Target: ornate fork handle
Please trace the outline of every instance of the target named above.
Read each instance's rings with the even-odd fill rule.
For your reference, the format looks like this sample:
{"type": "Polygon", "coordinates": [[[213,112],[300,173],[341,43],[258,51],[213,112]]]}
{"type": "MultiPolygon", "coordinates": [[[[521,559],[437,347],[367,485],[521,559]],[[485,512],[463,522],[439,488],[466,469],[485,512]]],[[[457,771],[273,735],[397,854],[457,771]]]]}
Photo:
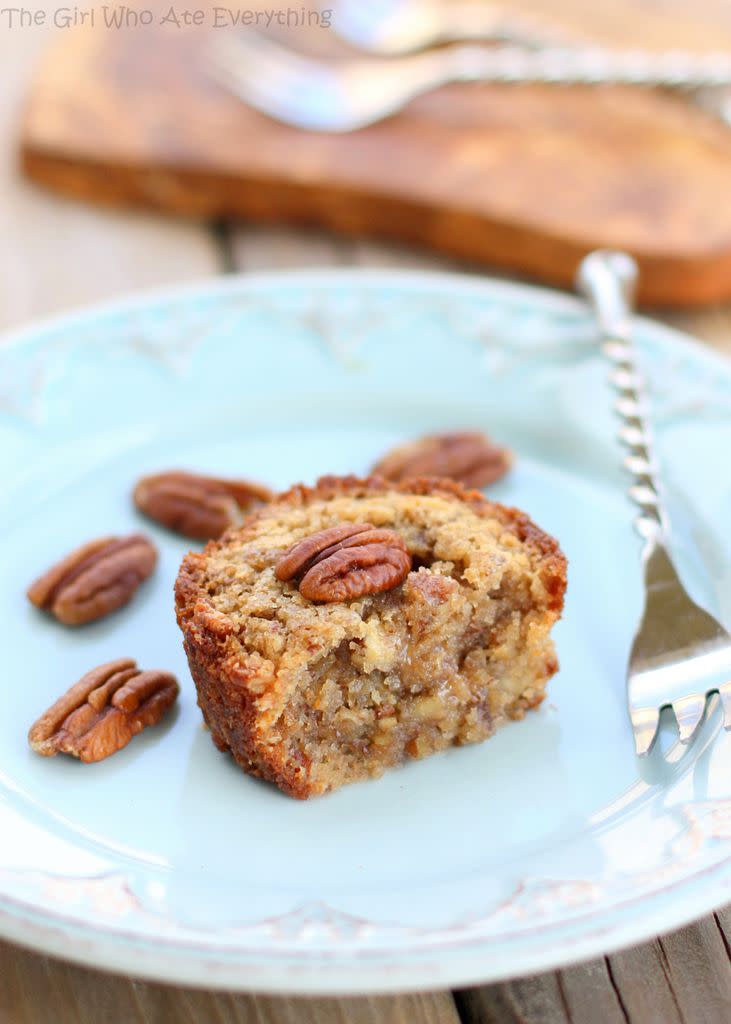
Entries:
{"type": "Polygon", "coordinates": [[[693,600],[682,583],[668,549],[668,534],[652,451],[652,441],[644,410],[643,388],[634,357],[630,319],[637,266],[625,253],[600,251],[590,254],[581,262],[576,285],[590,302],[600,327],[604,352],[610,363],[612,383],[618,395],[614,406],[622,421],[620,440],[630,450],[624,462],[634,479],[629,493],[641,511],[635,523],[645,542],[643,553],[644,579],[644,609],[631,648],[627,673],[627,698],[637,754],[644,757],[657,739],[662,709],[673,708],[680,741],[687,744],[694,736],[705,716],[708,697],[718,693],[722,703],[725,728],[731,728],[731,636],[709,612],[693,600]]]}
{"type": "Polygon", "coordinates": [[[617,394],[614,409],[621,422],[619,440],[628,451],[623,465],[634,479],[628,494],[640,510],[634,525],[648,547],[666,546],[667,523],[659,486],[651,431],[647,417],[644,383],[637,366],[630,322],[630,313],[638,271],[634,260],[623,252],[594,252],[582,263],[577,281],[579,288],[600,313],[599,325],[603,336],[602,348],[611,365],[610,381],[617,394]]]}
{"type": "Polygon", "coordinates": [[[465,81],[482,80],[510,83],[591,84],[623,84],[650,87],[701,88],[731,85],[731,58],[725,53],[694,54],[689,52],[613,51],[597,47],[550,47],[535,51],[515,46],[508,46],[492,49],[476,46],[465,45],[450,48],[430,56],[443,63],[452,78],[465,81]]]}

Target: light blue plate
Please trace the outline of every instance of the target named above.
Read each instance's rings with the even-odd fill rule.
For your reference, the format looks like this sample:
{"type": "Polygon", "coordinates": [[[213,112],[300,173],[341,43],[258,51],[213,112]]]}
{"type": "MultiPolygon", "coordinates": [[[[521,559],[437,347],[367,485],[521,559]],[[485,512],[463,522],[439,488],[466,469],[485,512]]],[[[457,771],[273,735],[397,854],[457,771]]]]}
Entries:
{"type": "MultiPolygon", "coordinates": [[[[649,766],[640,777],[625,709],[624,664],[640,601],[638,555],[594,329],[581,307],[569,298],[529,288],[442,275],[347,272],[318,272],[231,279],[105,307],[38,326],[0,345],[0,617],[3,639],[2,714],[0,718],[0,931],[11,939],[77,960],[150,977],[240,989],[323,993],[431,988],[522,974],[597,954],[684,923],[731,897],[731,746],[712,715],[696,748],[672,770],[649,766]],[[246,776],[213,747],[200,718],[173,613],[172,584],[186,544],[138,518],[129,499],[133,483],[144,472],[182,466],[287,485],[326,472],[363,472],[391,444],[426,431],[465,426],[485,429],[518,452],[516,470],[491,493],[523,508],[560,540],[570,562],[568,601],[556,637],[562,666],[543,708],[481,746],[454,750],[320,799],[301,804],[246,776]],[[34,756],[26,745],[26,728],[45,707],[91,666],[123,655],[177,672],[183,685],[178,710],[115,757],[94,766],[34,756]],[[65,629],[34,610],[23,597],[27,584],[61,555],[92,536],[149,529],[162,551],[160,568],[130,607],[79,631],[65,629]]],[[[652,386],[652,408],[682,571],[694,596],[731,621],[731,368],[666,328],[639,321],[639,346],[652,386]]]]}

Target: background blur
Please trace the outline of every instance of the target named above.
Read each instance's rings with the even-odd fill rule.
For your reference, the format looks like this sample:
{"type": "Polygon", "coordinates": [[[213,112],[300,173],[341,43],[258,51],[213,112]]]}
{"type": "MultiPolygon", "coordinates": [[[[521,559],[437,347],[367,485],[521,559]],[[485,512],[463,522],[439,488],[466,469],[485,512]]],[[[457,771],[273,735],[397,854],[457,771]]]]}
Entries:
{"type": "MultiPolygon", "coordinates": [[[[391,120],[349,135],[330,136],[281,125],[254,111],[217,80],[211,61],[212,37],[245,35],[258,7],[247,0],[247,6],[34,6],[0,14],[0,326],[13,326],[35,317],[124,292],[239,269],[324,263],[445,265],[480,270],[491,267],[563,284],[581,252],[597,244],[625,245],[643,260],[664,305],[697,305],[722,310],[731,294],[731,207],[726,186],[731,168],[731,128],[684,97],[659,90],[452,85],[420,98],[391,120]]],[[[529,26],[550,41],[698,51],[725,49],[731,55],[731,5],[723,0],[617,0],[589,5],[580,0],[532,0],[496,6],[474,2],[491,24],[529,26]]],[[[294,51],[347,62],[360,54],[337,34],[337,2],[320,8],[310,0],[285,7],[259,4],[276,38],[294,51]],[[276,10],[287,12],[290,27],[275,24],[276,10]]],[[[401,6],[434,16],[432,3],[381,0],[360,6],[365,23],[392,18],[401,6]]]]}

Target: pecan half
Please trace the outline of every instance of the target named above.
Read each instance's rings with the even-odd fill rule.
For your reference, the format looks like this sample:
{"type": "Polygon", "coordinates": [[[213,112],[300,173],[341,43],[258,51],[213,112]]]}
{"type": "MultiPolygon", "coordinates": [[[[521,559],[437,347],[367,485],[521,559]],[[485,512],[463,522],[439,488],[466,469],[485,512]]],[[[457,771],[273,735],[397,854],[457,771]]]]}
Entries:
{"type": "Polygon", "coordinates": [[[482,488],[500,479],[510,468],[513,460],[512,455],[508,450],[495,444],[485,435],[479,432],[450,432],[436,435],[428,435],[413,442],[393,449],[374,465],[373,472],[395,482],[421,476],[444,477],[455,480],[469,487],[482,488]]]}
{"type": "Polygon", "coordinates": [[[27,592],[28,599],[37,607],[50,612],[65,625],[81,625],[102,617],[128,603],[142,582],[150,576],[156,564],[157,552],[152,543],[142,535],[136,534],[124,538],[106,537],[92,541],[73,551],[33,583],[27,592]]]}
{"type": "Polygon", "coordinates": [[[298,542],[280,557],[275,567],[275,575],[280,580],[287,581],[307,571],[318,557],[333,550],[347,540],[361,533],[375,530],[370,524],[356,523],[345,523],[340,525],[322,530],[311,535],[298,542]]]}
{"type": "Polygon", "coordinates": [[[170,471],[142,478],[136,485],[133,496],[135,504],[141,512],[170,529],[194,539],[205,540],[218,538],[228,527],[239,524],[247,512],[257,505],[271,500],[272,492],[264,486],[247,481],[226,480],[180,471],[170,471]]]}
{"type": "Polygon", "coordinates": [[[319,531],[294,545],[279,559],[275,567],[275,576],[284,582],[300,576],[299,591],[306,599],[319,602],[340,602],[391,589],[403,582],[411,568],[411,559],[401,536],[392,530],[375,528],[369,524],[349,523],[319,531]]]}
{"type": "Polygon", "coordinates": [[[102,761],[127,745],[133,737],[149,726],[157,724],[177,698],[179,687],[173,674],[157,670],[140,671],[133,659],[121,659],[100,666],[90,671],[47,710],[31,727],[28,738],[31,749],[43,756],[54,756],[58,753],[70,754],[87,763],[102,761]]]}

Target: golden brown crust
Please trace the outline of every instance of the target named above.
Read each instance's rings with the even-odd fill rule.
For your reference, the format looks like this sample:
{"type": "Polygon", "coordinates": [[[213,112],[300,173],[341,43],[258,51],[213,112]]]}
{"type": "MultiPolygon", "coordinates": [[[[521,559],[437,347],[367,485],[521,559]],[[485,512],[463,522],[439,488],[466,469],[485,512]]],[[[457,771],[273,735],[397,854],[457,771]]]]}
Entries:
{"type": "MultiPolygon", "coordinates": [[[[232,620],[214,607],[206,588],[206,570],[209,559],[234,541],[247,541],[256,537],[258,524],[280,510],[295,509],[341,497],[370,497],[391,493],[436,496],[465,503],[479,516],[496,520],[532,552],[550,600],[550,616],[552,621],[560,615],[566,583],[566,561],[556,541],[536,526],[524,512],[489,501],[478,491],[468,490],[460,484],[446,479],[423,478],[395,484],[373,475],[368,478],[324,476],[313,486],[298,484],[274,498],[270,504],[249,514],[243,523],[207,545],[202,554],[191,553],[183,560],[175,588],[177,614],[191,671],[198,690],[198,701],[217,747],[230,750],[245,772],[273,782],[289,795],[303,800],[317,792],[308,776],[307,758],[283,757],[281,747],[264,742],[255,699],[270,686],[276,688],[275,678],[268,678],[271,668],[257,653],[245,650],[237,641],[232,620]]],[[[508,714],[519,716],[524,708],[541,701],[542,696],[517,700],[508,714]]],[[[558,668],[556,662],[546,668],[546,680],[558,668]]]]}

